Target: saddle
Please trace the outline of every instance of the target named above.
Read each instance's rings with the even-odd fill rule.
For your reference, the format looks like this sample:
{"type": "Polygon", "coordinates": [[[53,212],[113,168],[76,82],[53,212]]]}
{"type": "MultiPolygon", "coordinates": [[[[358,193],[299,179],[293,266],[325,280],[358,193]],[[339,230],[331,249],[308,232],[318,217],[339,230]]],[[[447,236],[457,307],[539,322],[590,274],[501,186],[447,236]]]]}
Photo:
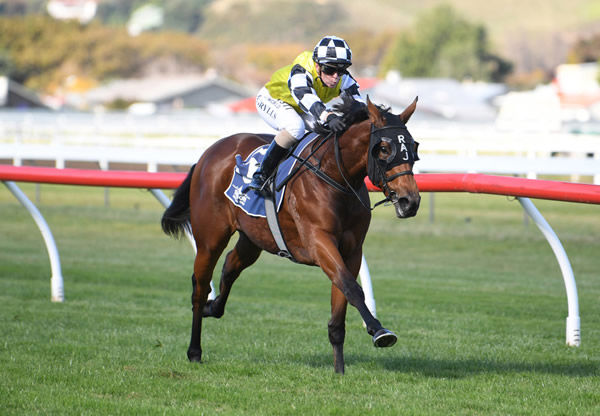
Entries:
{"type": "Polygon", "coordinates": [[[266,181],[265,186],[269,191],[266,198],[254,190],[248,190],[245,194],[243,191],[251,181],[253,175],[259,167],[265,155],[268,145],[264,145],[251,152],[244,161],[239,154],[235,156],[236,162],[230,185],[224,192],[226,197],[235,205],[251,216],[266,218],[272,234],[279,249],[278,255],[295,261],[288,249],[280,229],[277,213],[281,206],[285,192],[287,182],[296,172],[295,168],[299,160],[299,156],[319,135],[315,133],[308,133],[297,144],[286,159],[282,161],[271,177],[266,181]]]}

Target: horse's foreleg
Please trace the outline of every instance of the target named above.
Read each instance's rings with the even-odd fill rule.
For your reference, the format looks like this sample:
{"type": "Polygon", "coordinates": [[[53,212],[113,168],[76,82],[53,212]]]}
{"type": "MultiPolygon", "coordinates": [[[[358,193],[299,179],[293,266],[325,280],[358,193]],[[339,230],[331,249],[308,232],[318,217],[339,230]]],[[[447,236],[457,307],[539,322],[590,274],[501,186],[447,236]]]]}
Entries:
{"type": "Polygon", "coordinates": [[[251,242],[243,232],[240,232],[238,241],[234,249],[227,254],[223,268],[220,282],[219,295],[212,301],[207,301],[202,314],[206,317],[211,317],[220,318],[224,313],[226,303],[233,284],[243,270],[253,264],[258,258],[262,250],[251,242]]]}
{"type": "Polygon", "coordinates": [[[384,328],[379,321],[372,314],[365,303],[364,293],[361,287],[356,280],[356,275],[351,272],[344,262],[337,248],[334,244],[325,244],[320,247],[319,254],[319,263],[332,282],[344,295],[349,303],[357,309],[366,325],[368,333],[373,336],[374,345],[378,347],[385,347],[393,345],[397,339],[396,335],[384,328]]]}
{"type": "Polygon", "coordinates": [[[391,331],[383,327],[379,321],[372,314],[366,305],[365,302],[364,292],[358,283],[353,279],[342,278],[341,281],[340,288],[350,304],[356,307],[366,325],[367,331],[372,337],[372,340],[375,347],[389,347],[395,344],[397,340],[397,336],[391,331]]]}
{"type": "MultiPolygon", "coordinates": [[[[332,284],[331,295],[331,318],[328,325],[329,340],[333,347],[334,363],[334,368],[337,373],[344,373],[344,360],[343,349],[345,337],[345,320],[348,301],[338,287],[332,284]]],[[[360,269],[362,257],[362,251],[358,250],[352,255],[347,258],[345,263],[348,270],[355,279],[358,275],[360,269]]]]}
{"type": "Polygon", "coordinates": [[[382,326],[379,320],[374,317],[366,305],[364,299],[365,299],[363,290],[355,280],[342,279],[342,291],[350,304],[357,308],[366,325],[367,331],[372,337],[372,340],[375,347],[389,347],[395,344],[397,340],[397,336],[392,332],[382,326]]]}
{"type": "Polygon", "coordinates": [[[328,324],[328,330],[329,340],[333,348],[334,364],[335,373],[344,373],[344,358],[343,349],[345,337],[345,321],[347,306],[347,301],[343,293],[334,285],[332,285],[331,292],[331,318],[328,324]]]}
{"type": "Polygon", "coordinates": [[[321,266],[333,283],[343,294],[349,303],[357,309],[366,325],[369,334],[374,335],[378,330],[382,329],[382,325],[372,314],[366,305],[364,293],[360,285],[356,282],[356,278],[347,268],[336,249],[335,252],[329,255],[326,263],[320,262],[321,266]]]}

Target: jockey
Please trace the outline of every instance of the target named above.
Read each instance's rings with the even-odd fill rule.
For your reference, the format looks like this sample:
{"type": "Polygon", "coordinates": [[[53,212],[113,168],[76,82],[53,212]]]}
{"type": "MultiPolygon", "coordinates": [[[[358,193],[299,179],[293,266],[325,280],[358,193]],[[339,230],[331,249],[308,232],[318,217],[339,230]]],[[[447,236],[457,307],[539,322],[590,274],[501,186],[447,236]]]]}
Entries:
{"type": "Polygon", "coordinates": [[[256,99],[256,106],[259,114],[270,126],[278,131],[268,149],[262,164],[254,174],[251,184],[246,188],[261,191],[264,184],[292,145],[303,137],[305,130],[305,121],[310,124],[319,123],[323,125],[327,124],[330,130],[336,133],[343,131],[346,127],[341,117],[327,109],[324,103],[328,102],[342,93],[348,94],[358,101],[364,103],[357,83],[347,70],[352,63],[352,51],[344,40],[335,36],[325,36],[317,44],[312,52],[306,51],[297,56],[292,64],[277,70],[266,85],[258,92],[256,99]]]}

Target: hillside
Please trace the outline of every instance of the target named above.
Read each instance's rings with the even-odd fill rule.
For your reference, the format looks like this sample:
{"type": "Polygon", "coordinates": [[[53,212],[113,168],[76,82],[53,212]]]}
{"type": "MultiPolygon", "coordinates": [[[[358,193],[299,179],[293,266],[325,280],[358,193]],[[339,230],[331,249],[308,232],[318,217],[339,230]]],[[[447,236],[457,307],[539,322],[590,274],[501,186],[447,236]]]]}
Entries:
{"type": "MultiPolygon", "coordinates": [[[[274,69],[286,64],[302,49],[311,48],[319,38],[326,34],[337,34],[347,39],[354,52],[353,74],[360,76],[377,74],[386,56],[400,56],[392,48],[399,34],[409,32],[415,37],[424,36],[426,27],[414,27],[422,14],[441,4],[449,4],[463,18],[474,24],[484,25],[489,42],[483,42],[486,52],[513,63],[516,75],[506,81],[513,85],[531,85],[547,81],[556,65],[566,62],[568,53],[580,38],[600,34],[600,2],[596,0],[531,0],[527,1],[507,0],[401,0],[180,0],[164,3],[165,20],[161,30],[129,38],[124,26],[133,10],[144,2],[137,0],[103,0],[99,5],[95,21],[84,27],[71,23],[65,24],[46,17],[20,15],[40,13],[42,0],[23,0],[18,4],[30,4],[27,9],[11,9],[8,3],[0,5],[0,71],[10,71],[13,78],[31,87],[49,91],[64,87],[68,77],[74,73],[89,84],[100,83],[112,78],[141,76],[158,72],[201,72],[214,67],[221,75],[258,87],[270,76],[274,69]]],[[[417,46],[400,50],[422,52],[424,48],[417,46]]]]}
{"type": "Polygon", "coordinates": [[[414,22],[419,13],[441,3],[448,3],[468,19],[485,25],[498,52],[515,62],[517,71],[530,71],[540,66],[548,69],[565,60],[567,51],[579,37],[600,32],[600,3],[596,0],[528,0],[488,0],[484,2],[476,0],[405,0],[401,1],[387,0],[299,0],[215,0],[206,8],[204,24],[199,28],[199,35],[222,44],[253,42],[300,42],[311,46],[322,34],[331,33],[349,34],[359,31],[375,34],[398,32],[407,28],[414,22]]]}

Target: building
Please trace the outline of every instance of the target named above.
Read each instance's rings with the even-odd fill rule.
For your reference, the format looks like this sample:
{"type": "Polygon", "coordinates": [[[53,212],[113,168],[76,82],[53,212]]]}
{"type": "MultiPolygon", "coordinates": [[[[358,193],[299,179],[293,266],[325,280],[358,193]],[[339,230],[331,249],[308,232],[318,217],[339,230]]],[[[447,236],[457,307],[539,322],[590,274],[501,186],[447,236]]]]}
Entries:
{"type": "Polygon", "coordinates": [[[77,20],[84,25],[93,19],[97,10],[97,0],[50,0],[47,4],[47,12],[54,18],[60,20],[77,20]]]}
{"type": "MultiPolygon", "coordinates": [[[[212,106],[225,106],[242,99],[250,97],[255,93],[246,87],[229,80],[219,77],[215,73],[203,74],[168,76],[157,76],[146,78],[117,80],[103,86],[90,90],[83,94],[71,95],[67,100],[70,105],[83,109],[101,106],[108,107],[118,101],[126,105],[144,103],[146,109],[167,110],[187,108],[206,108],[212,106]]],[[[138,104],[135,108],[141,108],[138,104]]]]}
{"type": "Polygon", "coordinates": [[[403,78],[396,72],[390,71],[385,79],[370,88],[369,94],[374,102],[391,106],[394,110],[399,111],[403,109],[417,97],[419,100],[417,117],[429,117],[438,118],[443,120],[493,122],[497,113],[497,109],[494,104],[494,99],[500,95],[505,93],[507,89],[504,84],[479,82],[459,81],[447,78],[403,78]]]}
{"type": "Polygon", "coordinates": [[[600,120],[600,94],[599,69],[597,63],[584,63],[582,64],[567,64],[559,65],[556,70],[556,75],[553,83],[555,87],[560,101],[562,118],[565,121],[571,121],[586,122],[592,119],[600,120]]]}
{"type": "Polygon", "coordinates": [[[37,93],[14,81],[5,76],[0,76],[0,108],[41,108],[48,109],[49,107],[43,103],[37,93]]]}

